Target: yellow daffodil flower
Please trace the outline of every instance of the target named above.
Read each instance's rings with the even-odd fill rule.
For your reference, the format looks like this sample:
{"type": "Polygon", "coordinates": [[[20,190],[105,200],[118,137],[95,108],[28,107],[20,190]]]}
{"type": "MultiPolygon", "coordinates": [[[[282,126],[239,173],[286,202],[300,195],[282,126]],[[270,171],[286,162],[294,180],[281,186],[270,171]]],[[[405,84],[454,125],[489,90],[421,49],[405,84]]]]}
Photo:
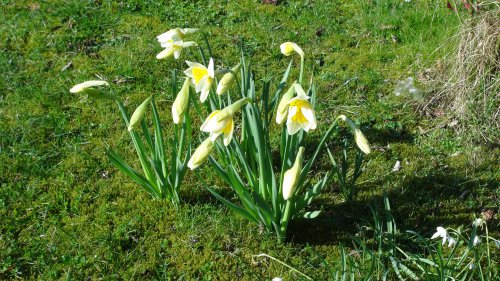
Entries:
{"type": "Polygon", "coordinates": [[[186,79],[172,106],[172,115],[174,123],[177,124],[182,120],[187,109],[189,101],[190,79],[188,76],[186,79]]]}
{"type": "Polygon", "coordinates": [[[289,102],[292,99],[295,92],[295,84],[298,82],[294,82],[288,90],[282,97],[279,103],[277,110],[276,122],[281,125],[286,119],[288,115],[289,102]]]}
{"type": "Polygon", "coordinates": [[[304,53],[302,49],[295,43],[291,42],[286,42],[282,44],[281,43],[280,48],[282,53],[286,56],[290,56],[294,51],[300,55],[302,57],[304,57],[304,53]]]}
{"type": "Polygon", "coordinates": [[[135,129],[139,126],[146,111],[148,106],[152,99],[152,96],[151,96],[145,100],[142,104],[138,106],[132,115],[129,122],[128,131],[131,131],[135,129]]]}
{"type": "Polygon", "coordinates": [[[368,141],[360,129],[355,125],[353,121],[348,118],[344,115],[341,115],[337,118],[340,119],[347,123],[351,128],[353,132],[357,146],[361,149],[360,150],[366,154],[369,154],[371,151],[371,149],[368,141]]]}
{"type": "Polygon", "coordinates": [[[306,95],[300,84],[297,83],[293,85],[297,96],[291,99],[288,104],[289,106],[288,110],[287,129],[289,135],[292,135],[296,133],[302,128],[307,132],[312,129],[316,128],[317,124],[314,110],[311,104],[308,100],[310,97],[306,95]]]}
{"type": "Polygon", "coordinates": [[[208,68],[201,64],[187,61],[186,62],[189,66],[189,68],[183,72],[192,79],[192,83],[194,84],[197,93],[201,93],[200,100],[203,104],[207,98],[210,91],[211,85],[213,84],[215,75],[214,66],[214,62],[211,57],[209,63],[208,68]]]}
{"type": "Polygon", "coordinates": [[[229,72],[225,74],[224,75],[219,82],[216,92],[219,95],[221,95],[227,92],[229,88],[233,85],[235,81],[235,77],[233,73],[237,73],[239,71],[240,65],[239,63],[238,65],[233,68],[232,67],[232,72],[229,72]]]}
{"type": "Polygon", "coordinates": [[[202,125],[200,129],[201,131],[210,133],[210,138],[213,142],[223,133],[223,141],[225,146],[229,145],[232,139],[234,128],[233,116],[235,112],[239,110],[242,106],[252,100],[249,98],[243,98],[228,106],[222,110],[217,110],[211,113],[202,125]]]}
{"type": "Polygon", "coordinates": [[[304,147],[300,147],[298,152],[293,166],[288,170],[284,174],[283,179],[282,192],[284,200],[289,200],[293,196],[296,191],[302,169],[303,156],[304,152],[304,147]]]}
{"type": "Polygon", "coordinates": [[[107,81],[97,80],[91,80],[76,85],[71,88],[70,91],[72,93],[81,93],[86,94],[91,97],[93,98],[100,99],[112,99],[116,101],[117,97],[111,94],[105,93],[97,89],[96,89],[92,87],[101,86],[109,86],[109,83],[107,81]]]}
{"type": "Polygon", "coordinates": [[[214,142],[212,141],[210,137],[203,141],[193,154],[188,162],[187,166],[192,170],[193,170],[197,168],[204,163],[210,154],[214,146],[214,142]]]}

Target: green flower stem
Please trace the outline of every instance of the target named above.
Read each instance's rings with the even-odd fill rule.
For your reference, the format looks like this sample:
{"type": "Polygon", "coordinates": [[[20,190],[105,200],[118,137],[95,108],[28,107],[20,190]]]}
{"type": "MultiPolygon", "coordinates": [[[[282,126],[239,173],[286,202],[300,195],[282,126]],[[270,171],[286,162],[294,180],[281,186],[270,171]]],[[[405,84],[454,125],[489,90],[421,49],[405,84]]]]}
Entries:
{"type": "Polygon", "coordinates": [[[300,71],[299,80],[299,84],[302,84],[303,73],[304,65],[304,56],[301,56],[301,62],[300,71]]]}
{"type": "MultiPolygon", "coordinates": [[[[285,209],[281,222],[281,227],[280,232],[278,236],[278,239],[281,240],[285,238],[285,236],[288,224],[292,211],[293,205],[291,201],[293,200],[293,197],[288,200],[287,200],[285,209]]],[[[280,241],[280,243],[282,242],[284,241],[280,241]]]]}

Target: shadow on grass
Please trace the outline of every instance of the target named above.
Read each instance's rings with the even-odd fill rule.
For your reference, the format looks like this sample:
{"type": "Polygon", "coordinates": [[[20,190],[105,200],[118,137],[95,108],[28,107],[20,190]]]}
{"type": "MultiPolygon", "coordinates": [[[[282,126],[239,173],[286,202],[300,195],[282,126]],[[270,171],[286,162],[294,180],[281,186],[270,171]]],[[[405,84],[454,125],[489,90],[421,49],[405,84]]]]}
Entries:
{"type": "MultiPolygon", "coordinates": [[[[396,184],[404,189],[385,189],[378,188],[378,193],[370,195],[361,194],[354,200],[350,202],[335,203],[334,196],[313,201],[313,209],[318,209],[323,205],[323,212],[315,219],[300,219],[292,221],[287,232],[287,241],[301,245],[328,245],[341,243],[345,245],[352,245],[351,236],[355,235],[361,226],[373,224],[373,217],[369,206],[375,206],[379,211],[383,211],[383,193],[386,192],[390,201],[392,214],[394,215],[398,229],[403,232],[407,230],[413,230],[425,235],[429,234],[434,231],[437,226],[456,227],[462,225],[466,226],[471,224],[474,216],[478,217],[483,210],[495,202],[494,193],[496,183],[493,179],[484,181],[472,181],[462,176],[461,171],[455,170],[451,171],[442,171],[426,176],[408,176],[396,184]],[[483,193],[490,191],[491,195],[483,193]]],[[[389,175],[385,179],[381,179],[378,183],[381,187],[383,181],[396,180],[389,175]]],[[[373,183],[369,186],[362,186],[360,191],[367,190],[374,190],[373,183]]],[[[490,232],[499,232],[498,227],[491,223],[490,232]]]]}

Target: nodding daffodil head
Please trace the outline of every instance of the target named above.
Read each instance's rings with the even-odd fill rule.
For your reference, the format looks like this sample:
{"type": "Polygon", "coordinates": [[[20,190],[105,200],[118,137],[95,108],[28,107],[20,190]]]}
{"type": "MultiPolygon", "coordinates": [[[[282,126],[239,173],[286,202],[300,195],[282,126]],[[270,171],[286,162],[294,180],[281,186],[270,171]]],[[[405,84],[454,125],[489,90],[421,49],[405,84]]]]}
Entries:
{"type": "Polygon", "coordinates": [[[234,129],[234,124],[233,120],[232,115],[228,116],[220,121],[217,120],[219,115],[221,111],[217,110],[211,113],[207,118],[202,125],[200,129],[201,131],[210,133],[210,140],[214,141],[222,134],[224,134],[224,145],[228,146],[231,141],[234,129]]]}
{"type": "Polygon", "coordinates": [[[189,101],[190,82],[190,78],[187,77],[185,80],[183,85],[174,102],[172,106],[172,115],[174,123],[177,124],[182,120],[187,109],[189,101]]]}
{"type": "Polygon", "coordinates": [[[298,82],[294,82],[288,90],[282,97],[279,103],[277,110],[276,122],[281,125],[286,119],[288,115],[288,113],[289,103],[295,93],[295,84],[298,82]]]}
{"type": "Polygon", "coordinates": [[[146,111],[148,106],[152,99],[152,94],[151,96],[138,106],[132,115],[129,122],[128,131],[131,131],[135,129],[139,126],[146,111]]]}
{"type": "Polygon", "coordinates": [[[204,103],[207,98],[212,84],[214,80],[215,75],[214,66],[214,62],[211,57],[208,68],[201,64],[187,61],[186,62],[190,67],[186,70],[184,72],[187,76],[191,78],[192,82],[195,86],[196,92],[201,93],[200,97],[200,101],[204,103]]]}
{"type": "Polygon", "coordinates": [[[91,80],[76,85],[71,88],[70,91],[72,93],[81,93],[86,94],[90,97],[98,99],[110,99],[117,100],[117,97],[111,94],[105,93],[99,90],[94,88],[94,87],[101,86],[106,85],[104,86],[109,86],[109,83],[107,81],[97,80],[91,80]]]}
{"type": "Polygon", "coordinates": [[[203,141],[200,145],[195,151],[188,162],[188,167],[192,170],[196,169],[197,168],[204,163],[210,154],[214,146],[214,142],[212,141],[210,137],[203,141]]]}
{"type": "Polygon", "coordinates": [[[296,97],[291,99],[288,104],[289,108],[288,109],[287,130],[289,135],[292,135],[296,133],[302,128],[307,132],[311,129],[315,129],[317,125],[314,109],[309,101],[308,101],[310,97],[306,95],[299,83],[295,83],[294,88],[297,95],[296,97]]]}
{"type": "Polygon", "coordinates": [[[225,74],[224,75],[219,82],[216,92],[219,96],[227,92],[232,85],[234,84],[235,78],[234,74],[235,72],[236,74],[240,67],[240,64],[238,64],[229,72],[225,74]]]}
{"type": "Polygon", "coordinates": [[[283,177],[282,192],[284,200],[289,200],[294,194],[297,188],[300,177],[300,174],[302,170],[302,166],[304,150],[304,147],[300,147],[295,160],[294,165],[290,169],[286,171],[283,177]]]}
{"type": "Polygon", "coordinates": [[[157,37],[158,40],[165,49],[156,56],[157,59],[163,59],[173,55],[175,59],[179,58],[183,48],[194,46],[198,46],[195,42],[191,41],[185,42],[183,40],[185,34],[194,32],[197,29],[184,29],[176,28],[168,31],[162,34],[157,37]]]}
{"type": "Polygon", "coordinates": [[[338,118],[347,123],[351,128],[354,134],[355,139],[356,143],[360,150],[366,154],[369,154],[371,151],[371,149],[368,141],[360,129],[355,125],[353,121],[348,118],[344,115],[340,115],[338,118]]]}
{"type": "Polygon", "coordinates": [[[286,56],[290,56],[294,51],[299,54],[302,58],[304,57],[304,53],[302,49],[295,43],[291,42],[286,42],[282,44],[281,43],[280,48],[282,53],[286,56]]]}
{"type": "Polygon", "coordinates": [[[214,141],[222,134],[224,135],[223,140],[225,146],[228,146],[231,142],[234,129],[233,115],[237,111],[245,104],[252,100],[249,98],[243,98],[228,106],[222,110],[217,110],[211,113],[202,125],[200,129],[201,131],[210,133],[210,139],[214,141]]]}
{"type": "Polygon", "coordinates": [[[440,236],[443,240],[442,239],[442,244],[443,246],[448,238],[448,234],[446,229],[442,227],[437,227],[436,231],[431,238],[431,239],[440,238],[440,236]]]}

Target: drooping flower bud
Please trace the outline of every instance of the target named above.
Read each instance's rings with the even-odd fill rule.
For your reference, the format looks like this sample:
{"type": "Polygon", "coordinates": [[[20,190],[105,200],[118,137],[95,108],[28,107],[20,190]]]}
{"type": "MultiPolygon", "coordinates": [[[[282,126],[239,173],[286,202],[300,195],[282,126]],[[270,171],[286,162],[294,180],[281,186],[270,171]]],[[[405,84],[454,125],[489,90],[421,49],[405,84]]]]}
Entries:
{"type": "Polygon", "coordinates": [[[216,92],[219,95],[225,94],[234,83],[235,82],[235,78],[234,73],[238,73],[240,66],[240,64],[239,64],[232,68],[232,72],[229,72],[225,74],[224,75],[219,82],[216,92]]]}
{"type": "Polygon", "coordinates": [[[344,115],[341,115],[337,118],[340,119],[347,123],[351,128],[353,132],[357,146],[361,149],[360,150],[366,154],[369,154],[371,151],[371,149],[368,141],[360,129],[355,125],[353,121],[348,118],[344,115]]]}
{"type": "Polygon", "coordinates": [[[89,97],[97,99],[108,99],[117,100],[117,97],[111,94],[107,93],[105,93],[97,89],[93,88],[93,87],[106,85],[104,86],[109,86],[109,83],[107,81],[97,80],[91,80],[76,85],[71,88],[70,91],[72,93],[80,93],[87,94],[89,97]]]}
{"type": "Polygon", "coordinates": [[[204,163],[210,154],[214,146],[214,142],[209,137],[204,141],[203,141],[193,154],[190,159],[188,163],[188,167],[192,170],[196,169],[197,168],[204,163]]]}

